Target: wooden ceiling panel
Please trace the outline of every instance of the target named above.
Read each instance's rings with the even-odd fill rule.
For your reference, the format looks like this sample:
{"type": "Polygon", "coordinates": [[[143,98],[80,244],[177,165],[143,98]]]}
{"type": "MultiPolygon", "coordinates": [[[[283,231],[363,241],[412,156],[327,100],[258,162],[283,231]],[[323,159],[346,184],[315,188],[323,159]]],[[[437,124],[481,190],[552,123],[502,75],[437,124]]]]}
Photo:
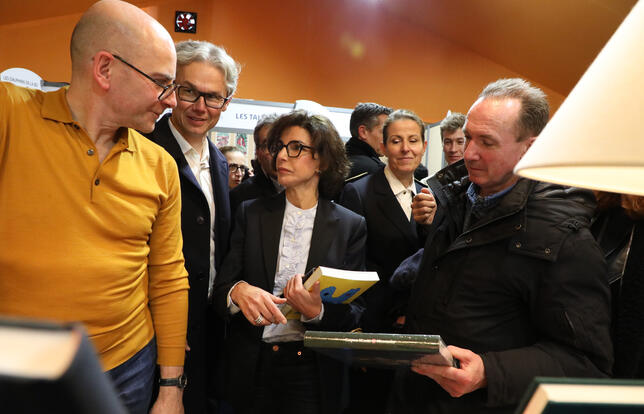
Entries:
{"type": "MultiPolygon", "coordinates": [[[[384,12],[422,28],[451,42],[474,52],[551,89],[563,95],[567,95],[630,10],[637,0],[345,0],[353,2],[363,2],[362,7],[378,7],[384,12]]],[[[0,2],[0,25],[8,24],[78,13],[87,9],[95,0],[32,0],[4,1],[0,2]]],[[[144,7],[159,3],[152,0],[130,0],[135,6],[144,7]]]]}
{"type": "Polygon", "coordinates": [[[566,96],[636,2],[636,0],[422,0],[381,0],[382,7],[414,24],[420,25],[426,30],[501,64],[566,96]]]}
{"type": "MultiPolygon", "coordinates": [[[[97,0],[0,0],[0,25],[16,23],[72,14],[81,13],[88,9],[97,0]]],[[[139,7],[145,7],[153,3],[153,0],[129,0],[128,2],[139,7]]]]}

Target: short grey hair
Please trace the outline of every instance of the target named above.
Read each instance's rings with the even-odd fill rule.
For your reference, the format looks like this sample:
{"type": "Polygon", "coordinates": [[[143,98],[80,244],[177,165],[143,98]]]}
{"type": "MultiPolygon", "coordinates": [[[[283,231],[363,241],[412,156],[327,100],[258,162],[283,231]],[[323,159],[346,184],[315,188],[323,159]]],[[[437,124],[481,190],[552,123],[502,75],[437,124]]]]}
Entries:
{"type": "Polygon", "coordinates": [[[227,97],[231,97],[236,90],[240,71],[242,66],[234,60],[230,55],[228,55],[224,48],[205,41],[199,41],[189,40],[176,43],[175,45],[177,57],[177,66],[185,66],[194,62],[206,62],[220,69],[224,76],[226,84],[226,89],[227,97]]]}
{"type": "Polygon", "coordinates": [[[538,136],[548,122],[549,116],[549,105],[545,93],[540,89],[531,85],[528,81],[518,78],[509,78],[505,79],[500,79],[487,85],[479,96],[479,99],[518,99],[521,103],[521,107],[517,122],[517,130],[518,134],[517,141],[521,141],[530,137],[534,137],[538,136]]]}
{"type": "Polygon", "coordinates": [[[424,142],[425,138],[425,124],[422,120],[417,114],[412,111],[404,109],[398,109],[389,114],[383,125],[383,144],[386,144],[388,136],[388,130],[390,125],[394,122],[401,120],[410,120],[415,122],[419,126],[421,138],[424,142]]]}
{"type": "Polygon", "coordinates": [[[462,129],[466,119],[465,115],[461,113],[456,112],[452,112],[442,120],[440,124],[440,128],[441,140],[443,140],[444,136],[444,132],[452,133],[458,129],[462,129]]]}

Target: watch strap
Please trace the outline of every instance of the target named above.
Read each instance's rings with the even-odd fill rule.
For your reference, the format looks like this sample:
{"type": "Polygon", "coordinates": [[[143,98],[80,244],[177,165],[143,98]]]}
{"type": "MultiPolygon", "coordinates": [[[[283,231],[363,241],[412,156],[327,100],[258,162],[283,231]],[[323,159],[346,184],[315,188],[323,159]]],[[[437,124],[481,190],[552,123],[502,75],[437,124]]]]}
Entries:
{"type": "Polygon", "coordinates": [[[175,386],[182,389],[186,387],[187,385],[187,377],[183,374],[176,378],[160,378],[158,384],[159,382],[159,386],[175,386]]]}

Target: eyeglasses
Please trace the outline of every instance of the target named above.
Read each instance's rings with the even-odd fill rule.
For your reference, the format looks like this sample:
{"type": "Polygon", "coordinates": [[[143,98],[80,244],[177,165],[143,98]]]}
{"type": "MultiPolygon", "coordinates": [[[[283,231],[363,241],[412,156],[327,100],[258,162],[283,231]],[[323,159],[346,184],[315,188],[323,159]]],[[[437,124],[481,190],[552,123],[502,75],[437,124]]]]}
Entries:
{"type": "Polygon", "coordinates": [[[136,71],[151,81],[156,85],[163,89],[163,90],[158,97],[158,100],[163,100],[170,96],[177,88],[179,86],[173,82],[169,85],[164,85],[154,79],[150,76],[134,66],[119,56],[113,54],[113,57],[136,71]]]}
{"type": "Polygon", "coordinates": [[[235,173],[239,171],[240,171],[244,174],[248,171],[248,167],[244,165],[236,164],[232,163],[227,165],[230,173],[235,173]]]}
{"type": "Polygon", "coordinates": [[[266,141],[262,143],[257,145],[256,147],[256,151],[259,151],[268,150],[268,144],[266,141]]]}
{"type": "Polygon", "coordinates": [[[215,109],[221,109],[226,103],[231,98],[225,98],[214,94],[201,92],[195,89],[190,88],[185,86],[178,86],[177,91],[177,95],[180,100],[193,103],[203,96],[206,106],[215,109]]]}
{"type": "Polygon", "coordinates": [[[301,141],[294,140],[284,144],[280,141],[273,143],[270,148],[270,151],[273,156],[275,156],[283,149],[281,148],[286,148],[287,156],[291,158],[296,158],[300,156],[303,149],[308,149],[313,155],[315,148],[311,146],[304,145],[301,141]]]}

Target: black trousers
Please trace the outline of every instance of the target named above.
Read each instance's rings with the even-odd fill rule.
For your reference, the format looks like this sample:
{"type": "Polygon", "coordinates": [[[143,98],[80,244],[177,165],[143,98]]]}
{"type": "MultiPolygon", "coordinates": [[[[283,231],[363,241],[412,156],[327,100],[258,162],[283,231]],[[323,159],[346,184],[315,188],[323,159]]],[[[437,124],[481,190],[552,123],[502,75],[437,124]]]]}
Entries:
{"type": "Polygon", "coordinates": [[[318,414],[320,403],[320,385],[318,364],[316,356],[312,350],[305,349],[301,341],[294,342],[270,343],[262,343],[255,383],[253,387],[252,397],[252,409],[241,411],[241,413],[288,414],[318,414]]]}

